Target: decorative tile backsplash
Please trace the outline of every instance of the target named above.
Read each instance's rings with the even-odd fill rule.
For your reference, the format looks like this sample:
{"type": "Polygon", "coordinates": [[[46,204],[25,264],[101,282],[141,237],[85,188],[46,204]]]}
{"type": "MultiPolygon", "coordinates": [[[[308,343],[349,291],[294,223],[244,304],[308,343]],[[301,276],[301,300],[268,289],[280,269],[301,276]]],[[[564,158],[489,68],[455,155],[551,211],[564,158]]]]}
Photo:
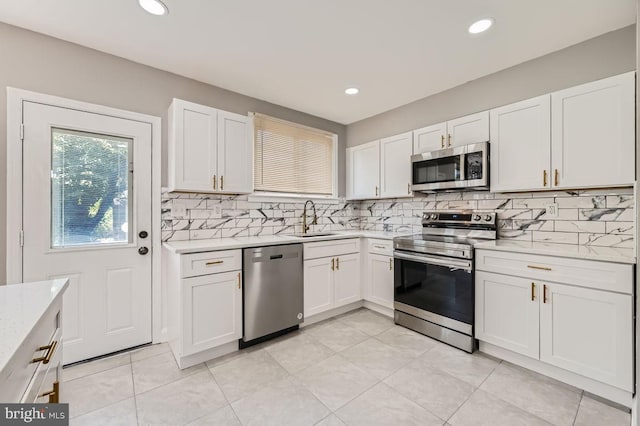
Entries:
{"type": "MultiPolygon", "coordinates": [[[[519,240],[634,248],[634,230],[635,220],[633,188],[616,189],[502,194],[483,192],[459,192],[418,195],[413,198],[351,202],[332,204],[316,202],[318,224],[311,227],[311,232],[350,230],[369,230],[420,233],[422,212],[427,210],[476,209],[496,210],[498,214],[499,238],[519,240]],[[546,204],[558,203],[560,217],[548,218],[545,211],[546,204]]],[[[162,240],[166,241],[296,233],[302,230],[303,202],[250,202],[246,195],[233,196],[206,194],[164,193],[162,201],[162,240]],[[174,200],[184,203],[186,213],[185,217],[175,217],[174,200]]],[[[312,221],[312,211],[308,212],[308,223],[312,221]]]]}

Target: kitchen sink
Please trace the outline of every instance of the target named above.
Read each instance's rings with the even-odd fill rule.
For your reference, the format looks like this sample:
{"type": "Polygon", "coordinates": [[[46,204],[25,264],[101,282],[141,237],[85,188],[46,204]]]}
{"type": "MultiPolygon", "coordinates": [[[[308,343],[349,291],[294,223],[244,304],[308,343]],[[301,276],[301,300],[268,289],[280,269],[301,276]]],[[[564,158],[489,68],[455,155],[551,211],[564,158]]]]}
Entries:
{"type": "Polygon", "coordinates": [[[333,233],[324,233],[320,232],[318,233],[312,233],[298,234],[294,234],[294,236],[303,238],[314,237],[318,237],[336,235],[333,233]]]}

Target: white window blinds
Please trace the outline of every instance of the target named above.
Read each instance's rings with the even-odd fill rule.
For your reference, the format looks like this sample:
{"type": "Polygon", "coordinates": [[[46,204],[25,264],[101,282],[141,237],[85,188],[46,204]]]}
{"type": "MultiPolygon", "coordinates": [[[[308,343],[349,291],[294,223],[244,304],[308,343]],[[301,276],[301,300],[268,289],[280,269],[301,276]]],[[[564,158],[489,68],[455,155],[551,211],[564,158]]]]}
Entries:
{"type": "Polygon", "coordinates": [[[254,187],[256,191],[318,195],[333,195],[334,189],[334,148],[335,134],[299,125],[259,114],[254,114],[254,187]]]}

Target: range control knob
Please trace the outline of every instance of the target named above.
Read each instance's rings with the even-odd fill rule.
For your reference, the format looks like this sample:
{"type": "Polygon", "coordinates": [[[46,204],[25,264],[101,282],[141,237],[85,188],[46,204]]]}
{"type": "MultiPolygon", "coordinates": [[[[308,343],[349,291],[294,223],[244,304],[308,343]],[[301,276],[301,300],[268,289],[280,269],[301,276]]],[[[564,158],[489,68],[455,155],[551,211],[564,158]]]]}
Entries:
{"type": "Polygon", "coordinates": [[[480,215],[476,215],[472,218],[477,221],[481,220],[481,216],[480,215]]]}
{"type": "Polygon", "coordinates": [[[430,219],[434,220],[437,219],[437,214],[433,213],[430,215],[430,219]]]}
{"type": "Polygon", "coordinates": [[[484,219],[488,222],[492,220],[492,216],[490,215],[486,215],[484,219]]]}

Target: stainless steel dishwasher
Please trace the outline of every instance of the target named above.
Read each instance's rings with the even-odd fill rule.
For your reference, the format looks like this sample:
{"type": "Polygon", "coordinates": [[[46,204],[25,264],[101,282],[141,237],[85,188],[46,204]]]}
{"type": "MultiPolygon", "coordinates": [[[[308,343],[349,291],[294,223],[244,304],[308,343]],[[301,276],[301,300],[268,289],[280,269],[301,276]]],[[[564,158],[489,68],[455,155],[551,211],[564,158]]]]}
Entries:
{"type": "Polygon", "coordinates": [[[244,280],[243,303],[243,321],[244,331],[243,338],[240,343],[241,347],[249,346],[298,328],[299,324],[303,321],[303,244],[289,244],[255,248],[248,248],[243,250],[243,270],[244,280]]]}

